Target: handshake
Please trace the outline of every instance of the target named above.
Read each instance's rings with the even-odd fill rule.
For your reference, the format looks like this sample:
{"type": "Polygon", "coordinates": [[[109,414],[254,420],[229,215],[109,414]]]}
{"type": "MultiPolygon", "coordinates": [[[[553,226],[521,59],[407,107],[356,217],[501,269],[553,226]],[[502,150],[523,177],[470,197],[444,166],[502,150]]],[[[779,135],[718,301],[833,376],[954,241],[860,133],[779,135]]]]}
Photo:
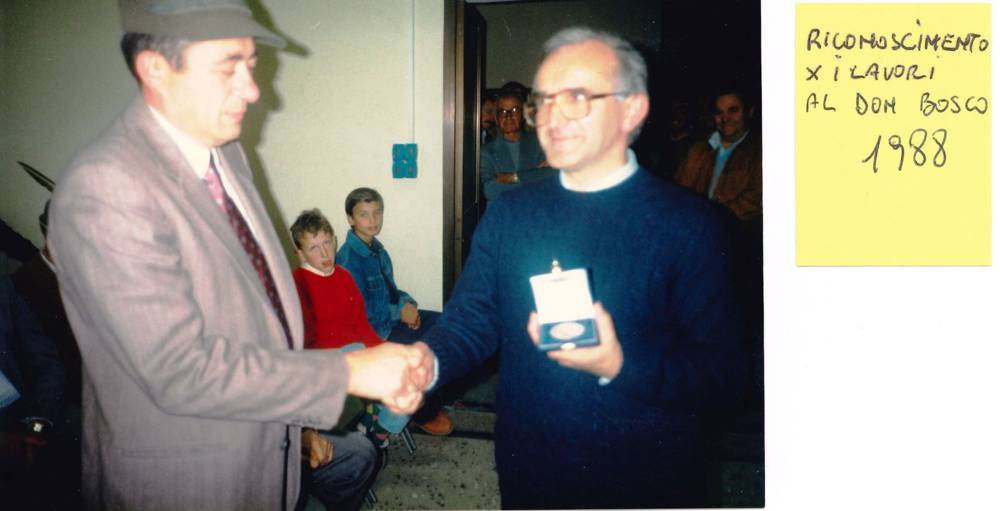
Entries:
{"type": "Polygon", "coordinates": [[[418,342],[413,345],[406,345],[390,342],[386,342],[375,347],[349,352],[345,356],[349,371],[348,393],[363,398],[378,400],[385,404],[391,412],[402,415],[410,415],[418,409],[422,401],[424,391],[430,386],[434,375],[434,354],[424,342],[418,342]]]}

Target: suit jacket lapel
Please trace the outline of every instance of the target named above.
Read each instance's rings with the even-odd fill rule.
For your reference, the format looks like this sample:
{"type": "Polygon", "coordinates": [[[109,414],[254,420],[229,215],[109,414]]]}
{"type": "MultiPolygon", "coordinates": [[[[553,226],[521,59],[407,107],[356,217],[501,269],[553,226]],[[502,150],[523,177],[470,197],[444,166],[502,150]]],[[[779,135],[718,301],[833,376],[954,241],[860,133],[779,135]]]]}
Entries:
{"type": "MultiPolygon", "coordinates": [[[[288,322],[294,345],[297,349],[302,347],[302,336],[301,311],[298,301],[298,295],[280,242],[274,232],[270,219],[266,214],[266,210],[252,182],[252,177],[249,173],[249,166],[238,142],[232,142],[219,148],[221,163],[229,172],[231,188],[230,192],[246,207],[246,219],[256,230],[258,243],[267,261],[288,322]]],[[[262,294],[264,288],[260,286],[262,294]]]]}
{"type": "MultiPolygon", "coordinates": [[[[224,246],[233,266],[239,269],[243,276],[252,282],[255,289],[263,300],[267,301],[266,293],[243,247],[229,223],[228,219],[213,199],[205,183],[197,178],[193,172],[186,168],[186,172],[179,174],[179,182],[182,192],[189,202],[192,212],[208,223],[212,231],[224,246]]],[[[184,162],[185,168],[188,163],[184,162]]]]}

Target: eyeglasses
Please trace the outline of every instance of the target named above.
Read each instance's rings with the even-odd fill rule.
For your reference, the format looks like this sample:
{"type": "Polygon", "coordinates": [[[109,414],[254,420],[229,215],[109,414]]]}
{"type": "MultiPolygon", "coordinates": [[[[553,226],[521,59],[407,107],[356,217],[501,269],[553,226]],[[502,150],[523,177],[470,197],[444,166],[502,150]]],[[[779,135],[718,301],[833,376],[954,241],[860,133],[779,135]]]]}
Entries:
{"type": "Polygon", "coordinates": [[[567,89],[551,94],[532,93],[525,111],[526,121],[533,126],[547,121],[553,105],[557,106],[561,115],[568,120],[575,120],[583,118],[590,114],[590,101],[610,97],[624,97],[632,92],[624,91],[594,94],[584,89],[567,89]]]}
{"type": "Polygon", "coordinates": [[[496,109],[496,116],[500,117],[517,114],[522,112],[522,107],[514,107],[509,109],[496,109]]]}

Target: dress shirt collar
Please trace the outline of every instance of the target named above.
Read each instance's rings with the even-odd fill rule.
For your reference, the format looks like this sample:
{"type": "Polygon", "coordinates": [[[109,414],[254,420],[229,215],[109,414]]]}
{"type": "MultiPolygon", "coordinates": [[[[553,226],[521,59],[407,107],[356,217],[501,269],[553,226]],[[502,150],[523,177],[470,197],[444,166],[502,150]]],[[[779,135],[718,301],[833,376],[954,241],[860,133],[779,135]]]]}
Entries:
{"type": "Polygon", "coordinates": [[[152,113],[154,118],[167,134],[177,145],[198,179],[204,179],[209,167],[211,156],[211,149],[205,146],[180,130],[168,121],[164,116],[151,106],[147,105],[152,113]]]}
{"type": "MultiPolygon", "coordinates": [[[[708,140],[709,145],[714,149],[712,150],[718,150],[722,145],[721,135],[718,131],[714,131],[708,140]]],[[[742,142],[747,136],[750,132],[749,128],[741,137],[727,148],[724,149],[728,150],[732,150],[742,142]]]]}
{"type": "Polygon", "coordinates": [[[171,123],[155,109],[148,105],[156,121],[179,148],[195,176],[200,180],[204,181],[213,157],[216,159],[216,168],[224,189],[246,222],[254,236],[259,237],[262,228],[256,225],[249,214],[247,206],[237,193],[233,193],[232,181],[227,177],[227,173],[219,161],[219,154],[212,154],[216,152],[215,148],[209,148],[183,132],[171,123]]]}
{"type": "Polygon", "coordinates": [[[566,189],[578,192],[593,192],[605,190],[613,187],[623,182],[637,172],[638,166],[634,152],[628,148],[626,152],[627,159],[626,164],[589,184],[583,187],[576,186],[570,183],[565,176],[564,171],[560,170],[559,177],[561,185],[566,189]]]}

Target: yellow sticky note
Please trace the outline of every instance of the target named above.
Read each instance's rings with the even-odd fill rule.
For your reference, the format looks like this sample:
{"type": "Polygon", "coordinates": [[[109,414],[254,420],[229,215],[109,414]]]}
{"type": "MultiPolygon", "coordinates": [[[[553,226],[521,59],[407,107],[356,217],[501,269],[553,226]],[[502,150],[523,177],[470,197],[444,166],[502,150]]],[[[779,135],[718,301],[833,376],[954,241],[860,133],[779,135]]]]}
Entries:
{"type": "Polygon", "coordinates": [[[798,265],[991,265],[991,54],[992,50],[990,4],[798,4],[796,12],[796,127],[796,229],[798,265]]]}

